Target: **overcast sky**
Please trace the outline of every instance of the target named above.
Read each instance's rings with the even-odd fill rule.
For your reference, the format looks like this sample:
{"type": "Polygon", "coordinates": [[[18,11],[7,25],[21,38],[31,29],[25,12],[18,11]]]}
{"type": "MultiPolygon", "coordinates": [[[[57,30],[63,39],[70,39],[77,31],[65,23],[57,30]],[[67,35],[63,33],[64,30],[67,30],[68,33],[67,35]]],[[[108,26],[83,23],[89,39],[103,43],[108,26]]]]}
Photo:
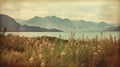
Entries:
{"type": "Polygon", "coordinates": [[[14,18],[23,19],[27,19],[31,18],[35,16],[45,17],[48,16],[54,16],[52,15],[63,18],[68,18],[72,20],[80,20],[93,21],[97,22],[104,21],[108,23],[120,23],[119,20],[120,22],[120,8],[119,10],[120,6],[120,1],[114,0],[60,0],[62,1],[54,0],[30,0],[32,1],[28,0],[0,0],[0,14],[6,14],[14,18]]]}

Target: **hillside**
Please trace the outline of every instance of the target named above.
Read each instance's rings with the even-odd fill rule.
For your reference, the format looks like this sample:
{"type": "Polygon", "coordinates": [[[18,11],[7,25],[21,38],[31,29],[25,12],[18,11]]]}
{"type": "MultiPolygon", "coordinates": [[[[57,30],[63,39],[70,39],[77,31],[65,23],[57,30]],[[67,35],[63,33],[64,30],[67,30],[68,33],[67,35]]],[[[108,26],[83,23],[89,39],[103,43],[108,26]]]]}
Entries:
{"type": "Polygon", "coordinates": [[[16,21],[15,19],[11,17],[6,15],[0,14],[0,31],[3,31],[4,28],[8,29],[7,30],[7,32],[62,32],[62,30],[58,30],[54,28],[53,30],[53,28],[49,29],[43,28],[39,26],[39,27],[34,26],[22,25],[17,22],[16,21]]]}

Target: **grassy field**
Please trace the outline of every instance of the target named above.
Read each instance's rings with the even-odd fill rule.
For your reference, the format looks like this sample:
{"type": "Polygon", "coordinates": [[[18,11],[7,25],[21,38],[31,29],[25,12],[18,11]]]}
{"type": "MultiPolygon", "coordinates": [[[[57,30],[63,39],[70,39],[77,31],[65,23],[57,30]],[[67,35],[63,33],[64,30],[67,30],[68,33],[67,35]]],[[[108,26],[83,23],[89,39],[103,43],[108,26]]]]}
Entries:
{"type": "Polygon", "coordinates": [[[112,37],[111,33],[110,36],[107,38],[103,38],[101,32],[101,38],[98,38],[98,36],[92,39],[86,38],[83,36],[82,38],[74,40],[74,35],[71,35],[71,38],[67,40],[64,40],[60,38],[50,37],[42,36],[44,37],[36,37],[32,38],[16,36],[14,35],[10,35],[4,36],[4,32],[3,35],[1,32],[0,37],[0,67],[120,67],[120,35],[118,40],[116,37],[112,37]]]}

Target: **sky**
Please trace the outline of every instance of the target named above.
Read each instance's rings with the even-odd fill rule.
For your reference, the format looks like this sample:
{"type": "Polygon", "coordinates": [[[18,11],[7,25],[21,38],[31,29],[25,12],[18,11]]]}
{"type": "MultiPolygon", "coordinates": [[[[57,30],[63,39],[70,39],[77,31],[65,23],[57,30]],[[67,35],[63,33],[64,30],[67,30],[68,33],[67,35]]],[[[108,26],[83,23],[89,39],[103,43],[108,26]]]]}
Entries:
{"type": "Polygon", "coordinates": [[[31,18],[35,16],[43,17],[50,16],[55,16],[63,18],[68,18],[72,20],[82,20],[98,22],[104,21],[108,23],[113,24],[120,23],[120,8],[119,10],[120,6],[120,1],[118,0],[0,0],[0,14],[5,14],[17,19],[22,19],[26,20],[31,18]]]}

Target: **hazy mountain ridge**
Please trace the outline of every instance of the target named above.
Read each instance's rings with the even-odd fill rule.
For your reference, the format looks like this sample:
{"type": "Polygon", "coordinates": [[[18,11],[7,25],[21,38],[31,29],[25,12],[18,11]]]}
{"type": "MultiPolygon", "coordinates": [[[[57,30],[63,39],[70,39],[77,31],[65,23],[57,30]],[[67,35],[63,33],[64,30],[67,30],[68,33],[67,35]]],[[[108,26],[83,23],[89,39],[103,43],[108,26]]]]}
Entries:
{"type": "Polygon", "coordinates": [[[7,32],[63,32],[60,30],[55,29],[51,28],[53,29],[48,29],[40,27],[33,26],[23,25],[22,25],[17,22],[15,21],[17,20],[13,20],[15,19],[7,15],[1,14],[0,15],[0,31],[3,31],[4,28],[8,29],[7,30],[7,32]]]}
{"type": "Polygon", "coordinates": [[[49,28],[54,28],[66,31],[70,30],[69,31],[76,29],[75,28],[75,27],[71,20],[67,19],[62,19],[58,17],[54,16],[50,16],[43,18],[41,18],[36,16],[28,20],[24,20],[23,22],[23,20],[19,21],[18,22],[23,25],[26,24],[26,25],[35,26],[39,27],[39,26],[47,28],[51,29],[49,28]]]}
{"type": "Polygon", "coordinates": [[[21,20],[18,21],[18,22],[23,25],[24,24],[32,26],[42,27],[47,28],[51,29],[49,28],[54,28],[65,31],[99,31],[108,29],[112,27],[115,27],[115,25],[110,24],[103,22],[105,21],[97,23],[95,22],[87,21],[83,20],[73,21],[67,18],[63,19],[55,16],[48,16],[43,18],[36,16],[30,19],[22,21],[24,20],[19,21],[21,20]]]}
{"type": "Polygon", "coordinates": [[[107,31],[120,31],[120,25],[115,27],[111,27],[107,29],[105,30],[107,31]]]}

